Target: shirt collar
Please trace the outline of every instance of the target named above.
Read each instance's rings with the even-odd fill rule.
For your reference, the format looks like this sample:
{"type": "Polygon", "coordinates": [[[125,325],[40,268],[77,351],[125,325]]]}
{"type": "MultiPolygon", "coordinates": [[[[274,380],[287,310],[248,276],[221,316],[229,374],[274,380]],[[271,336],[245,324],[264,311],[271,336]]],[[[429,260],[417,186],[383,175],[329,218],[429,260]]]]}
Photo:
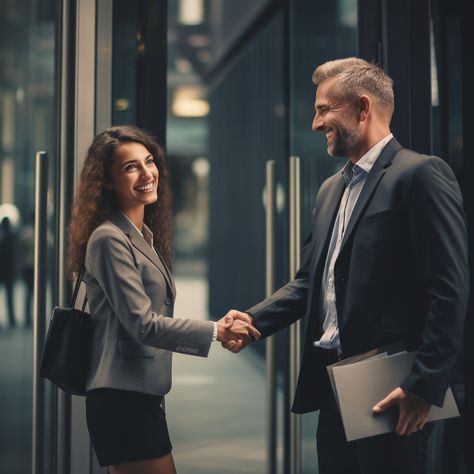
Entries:
{"type": "Polygon", "coordinates": [[[393,138],[393,134],[391,133],[385,137],[376,144],[369,150],[359,159],[355,165],[363,170],[367,173],[369,173],[372,167],[382,151],[386,144],[393,138]]]}
{"type": "Polygon", "coordinates": [[[142,234],[144,238],[150,245],[153,249],[154,244],[153,243],[153,234],[152,232],[145,223],[143,225],[142,234]]]}
{"type": "Polygon", "coordinates": [[[369,150],[354,164],[349,160],[342,169],[341,172],[347,186],[353,175],[357,175],[359,172],[363,171],[368,174],[379,156],[386,144],[393,138],[393,134],[391,133],[385,137],[377,143],[369,150]]]}

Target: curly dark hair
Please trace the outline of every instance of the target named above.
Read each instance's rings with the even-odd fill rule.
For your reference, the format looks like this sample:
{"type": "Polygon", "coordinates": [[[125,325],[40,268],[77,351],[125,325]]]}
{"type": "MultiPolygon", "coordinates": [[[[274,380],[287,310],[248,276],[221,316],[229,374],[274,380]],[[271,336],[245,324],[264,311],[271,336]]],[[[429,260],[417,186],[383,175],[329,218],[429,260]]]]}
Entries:
{"type": "Polygon", "coordinates": [[[159,173],[158,200],[154,203],[145,206],[144,221],[153,233],[154,243],[167,265],[171,266],[171,194],[169,186],[169,180],[164,151],[151,134],[135,126],[125,125],[108,128],[97,135],[94,139],[88,151],[81,174],[80,182],[72,208],[72,214],[68,232],[68,244],[67,273],[71,278],[79,271],[84,261],[87,243],[92,232],[115,212],[119,211],[118,202],[114,192],[106,188],[109,179],[115,151],[122,143],[135,142],[142,144],[152,154],[159,173]]]}

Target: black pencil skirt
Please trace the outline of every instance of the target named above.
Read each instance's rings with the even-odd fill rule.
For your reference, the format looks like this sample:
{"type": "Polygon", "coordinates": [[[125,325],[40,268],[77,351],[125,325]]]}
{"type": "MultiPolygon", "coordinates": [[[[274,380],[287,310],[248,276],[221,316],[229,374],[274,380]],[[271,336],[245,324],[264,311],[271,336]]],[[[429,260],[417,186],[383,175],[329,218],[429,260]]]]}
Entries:
{"type": "Polygon", "coordinates": [[[86,410],[87,424],[91,440],[100,465],[104,466],[115,465],[133,461],[139,461],[157,458],[170,453],[172,449],[164,412],[161,407],[162,397],[135,392],[104,388],[88,391],[86,397],[86,410]]]}

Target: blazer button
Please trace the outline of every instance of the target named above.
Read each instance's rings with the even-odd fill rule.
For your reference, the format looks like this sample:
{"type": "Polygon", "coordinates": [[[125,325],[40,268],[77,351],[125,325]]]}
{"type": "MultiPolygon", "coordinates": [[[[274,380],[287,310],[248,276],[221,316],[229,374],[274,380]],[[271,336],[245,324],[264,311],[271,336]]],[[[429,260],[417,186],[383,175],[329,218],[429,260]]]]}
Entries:
{"type": "Polygon", "coordinates": [[[166,297],[165,302],[165,303],[167,306],[171,306],[173,302],[171,298],[170,297],[166,297]]]}

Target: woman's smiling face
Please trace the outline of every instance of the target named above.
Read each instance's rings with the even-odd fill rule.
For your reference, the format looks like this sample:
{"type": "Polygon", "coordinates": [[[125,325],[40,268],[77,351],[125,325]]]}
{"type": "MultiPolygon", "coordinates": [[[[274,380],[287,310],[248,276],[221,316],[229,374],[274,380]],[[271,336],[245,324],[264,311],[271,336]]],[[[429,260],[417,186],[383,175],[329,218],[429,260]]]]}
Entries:
{"type": "Polygon", "coordinates": [[[115,193],[119,201],[120,208],[124,211],[129,210],[150,204],[156,201],[158,197],[157,193],[159,177],[159,172],[154,160],[153,156],[145,146],[140,143],[134,142],[129,142],[119,145],[114,154],[113,163],[111,169],[111,188],[115,193]]]}

